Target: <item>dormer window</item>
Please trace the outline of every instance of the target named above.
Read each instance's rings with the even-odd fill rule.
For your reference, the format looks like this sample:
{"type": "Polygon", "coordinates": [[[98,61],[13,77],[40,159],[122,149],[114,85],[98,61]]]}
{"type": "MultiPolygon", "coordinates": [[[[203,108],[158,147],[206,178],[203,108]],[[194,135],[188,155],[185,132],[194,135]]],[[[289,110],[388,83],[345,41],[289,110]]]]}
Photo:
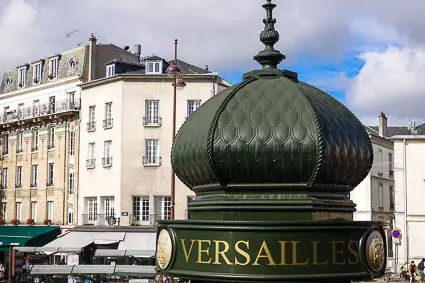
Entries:
{"type": "Polygon", "coordinates": [[[115,75],[115,64],[110,64],[112,65],[107,65],[106,68],[106,77],[110,77],[115,75]]]}
{"type": "Polygon", "coordinates": [[[25,87],[26,83],[26,75],[27,67],[25,66],[26,67],[22,67],[18,69],[18,88],[21,88],[25,87]]]}
{"type": "Polygon", "coordinates": [[[42,73],[42,62],[38,62],[40,63],[35,63],[33,66],[33,83],[35,84],[39,84],[41,83],[42,73]]]}
{"type": "Polygon", "coordinates": [[[53,79],[57,77],[58,69],[58,61],[59,57],[54,57],[49,60],[49,66],[48,75],[49,79],[53,79]]]}
{"type": "Polygon", "coordinates": [[[149,74],[161,74],[162,72],[162,62],[160,61],[147,61],[146,65],[147,65],[146,73],[149,74]]]}

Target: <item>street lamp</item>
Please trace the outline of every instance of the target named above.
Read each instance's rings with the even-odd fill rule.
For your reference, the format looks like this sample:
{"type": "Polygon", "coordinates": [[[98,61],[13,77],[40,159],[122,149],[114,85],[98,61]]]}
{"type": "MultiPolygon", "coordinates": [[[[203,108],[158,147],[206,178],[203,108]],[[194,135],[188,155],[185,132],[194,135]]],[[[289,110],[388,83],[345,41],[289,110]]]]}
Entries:
{"type": "MultiPolygon", "coordinates": [[[[178,41],[179,40],[175,39],[174,44],[175,49],[174,52],[174,60],[173,64],[168,67],[166,71],[168,77],[175,79],[172,84],[174,92],[173,95],[173,117],[172,138],[172,143],[174,143],[176,132],[176,102],[177,90],[181,90],[187,85],[181,77],[180,79],[181,71],[177,64],[177,49],[178,41]]],[[[173,169],[171,166],[171,204],[170,219],[174,219],[175,194],[175,174],[173,169]]]]}

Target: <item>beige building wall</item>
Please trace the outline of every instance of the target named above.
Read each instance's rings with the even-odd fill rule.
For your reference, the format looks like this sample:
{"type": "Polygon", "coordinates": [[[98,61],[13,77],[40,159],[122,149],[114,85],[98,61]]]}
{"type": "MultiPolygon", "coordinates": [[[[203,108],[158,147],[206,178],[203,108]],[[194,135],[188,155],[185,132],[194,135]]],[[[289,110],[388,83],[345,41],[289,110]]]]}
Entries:
{"type": "MultiPolygon", "coordinates": [[[[82,167],[80,171],[80,182],[79,211],[86,217],[80,217],[79,224],[86,224],[105,225],[105,198],[113,198],[115,217],[118,217],[121,225],[151,225],[159,210],[157,198],[170,196],[171,190],[171,157],[173,112],[173,88],[170,80],[163,76],[156,79],[139,77],[123,77],[110,78],[84,86],[82,92],[82,106],[81,121],[84,126],[88,121],[89,106],[96,106],[96,131],[90,132],[85,129],[81,131],[81,160],[88,159],[88,143],[96,142],[96,168],[90,168],[82,167]],[[134,208],[133,197],[138,197],[149,200],[149,208],[150,222],[134,218],[134,208]],[[146,143],[148,139],[158,140],[160,162],[156,164],[145,164],[144,159],[146,155],[146,143]],[[159,124],[145,125],[146,103],[151,100],[159,101],[159,124]],[[104,117],[104,104],[112,101],[112,116],[114,124],[112,129],[105,130],[101,128],[101,121],[104,117]],[[111,167],[103,168],[99,159],[103,158],[105,140],[112,140],[112,153],[113,163],[111,167]],[[87,200],[96,201],[98,219],[88,221],[87,216],[94,206],[89,207],[87,200]]],[[[187,85],[184,89],[177,92],[177,103],[176,124],[178,130],[188,116],[188,100],[199,100],[202,104],[224,87],[212,81],[211,75],[198,78],[185,79],[187,85]]],[[[182,219],[186,218],[188,197],[195,196],[176,176],[175,211],[175,219],[182,219]]]]}

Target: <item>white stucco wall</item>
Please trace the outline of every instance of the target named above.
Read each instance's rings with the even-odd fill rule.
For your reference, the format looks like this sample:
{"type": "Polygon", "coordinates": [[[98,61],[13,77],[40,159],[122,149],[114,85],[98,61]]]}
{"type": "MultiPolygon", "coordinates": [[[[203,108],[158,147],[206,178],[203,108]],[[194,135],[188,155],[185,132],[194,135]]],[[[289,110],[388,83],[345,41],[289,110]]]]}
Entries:
{"type": "MultiPolygon", "coordinates": [[[[84,197],[98,197],[98,213],[101,214],[100,197],[105,196],[115,196],[115,214],[121,217],[121,224],[126,225],[130,223],[129,217],[121,216],[121,212],[127,212],[131,216],[133,209],[133,196],[150,197],[150,213],[155,214],[154,201],[154,196],[170,196],[171,180],[171,164],[170,160],[172,143],[173,103],[173,89],[169,79],[153,81],[125,81],[119,80],[83,90],[82,95],[82,107],[81,122],[82,126],[81,139],[81,161],[79,208],[79,214],[86,214],[87,210],[84,205],[84,197]],[[162,165],[150,167],[143,164],[143,156],[146,156],[145,147],[145,139],[158,139],[160,143],[160,155],[162,159],[162,165]],[[147,127],[142,123],[145,115],[145,100],[159,100],[159,116],[162,120],[161,127],[147,127]],[[102,168],[100,160],[103,156],[103,142],[107,139],[112,140],[113,154],[113,164],[111,168],[102,168]],[[112,116],[114,120],[114,127],[110,130],[103,130],[102,125],[104,114],[104,106],[105,102],[112,102],[112,116]],[[92,169],[85,168],[85,161],[88,155],[88,142],[96,142],[96,168],[92,169]],[[96,112],[97,128],[95,132],[87,132],[86,127],[88,120],[88,111],[90,105],[96,105],[96,112]]],[[[187,100],[199,100],[203,103],[209,99],[219,89],[209,80],[187,80],[185,89],[177,91],[176,132],[187,118],[187,100]]],[[[175,209],[175,219],[182,219],[186,217],[187,203],[187,197],[195,195],[176,178],[175,209]]]]}

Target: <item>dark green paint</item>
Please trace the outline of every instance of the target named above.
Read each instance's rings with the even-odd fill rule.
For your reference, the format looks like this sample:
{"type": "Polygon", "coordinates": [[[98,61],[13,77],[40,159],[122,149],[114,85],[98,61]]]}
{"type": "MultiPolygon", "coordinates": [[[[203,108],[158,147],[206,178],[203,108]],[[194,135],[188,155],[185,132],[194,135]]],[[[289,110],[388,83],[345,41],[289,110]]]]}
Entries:
{"type": "MultiPolygon", "coordinates": [[[[177,135],[172,150],[172,165],[176,174],[183,183],[196,193],[196,197],[189,205],[189,221],[161,221],[158,229],[167,228],[173,235],[174,258],[169,268],[161,273],[203,282],[227,281],[236,282],[348,282],[352,280],[367,279],[381,272],[372,272],[365,261],[365,238],[373,228],[382,231],[383,223],[350,221],[356,205],[349,199],[349,194],[368,174],[373,162],[373,149],[368,135],[361,123],[347,108],[332,97],[319,89],[299,81],[296,73],[277,69],[278,64],[286,57],[273,48],[279,39],[279,34],[274,27],[276,21],[271,13],[276,6],[269,0],[263,5],[267,13],[260,39],[266,47],[254,57],[262,65],[262,69],[245,73],[242,82],[221,92],[207,101],[184,122],[177,135]],[[359,263],[353,265],[321,266],[243,266],[216,264],[197,265],[193,260],[185,261],[183,248],[179,242],[182,238],[202,240],[224,240],[228,241],[249,240],[254,250],[260,246],[263,240],[270,244],[276,254],[276,242],[280,240],[299,240],[299,258],[305,258],[310,253],[311,241],[359,241],[358,251],[361,259],[359,263]]],[[[327,248],[321,245],[319,253],[328,255],[327,248]]],[[[231,257],[235,257],[235,249],[229,251],[231,257]]]]}

